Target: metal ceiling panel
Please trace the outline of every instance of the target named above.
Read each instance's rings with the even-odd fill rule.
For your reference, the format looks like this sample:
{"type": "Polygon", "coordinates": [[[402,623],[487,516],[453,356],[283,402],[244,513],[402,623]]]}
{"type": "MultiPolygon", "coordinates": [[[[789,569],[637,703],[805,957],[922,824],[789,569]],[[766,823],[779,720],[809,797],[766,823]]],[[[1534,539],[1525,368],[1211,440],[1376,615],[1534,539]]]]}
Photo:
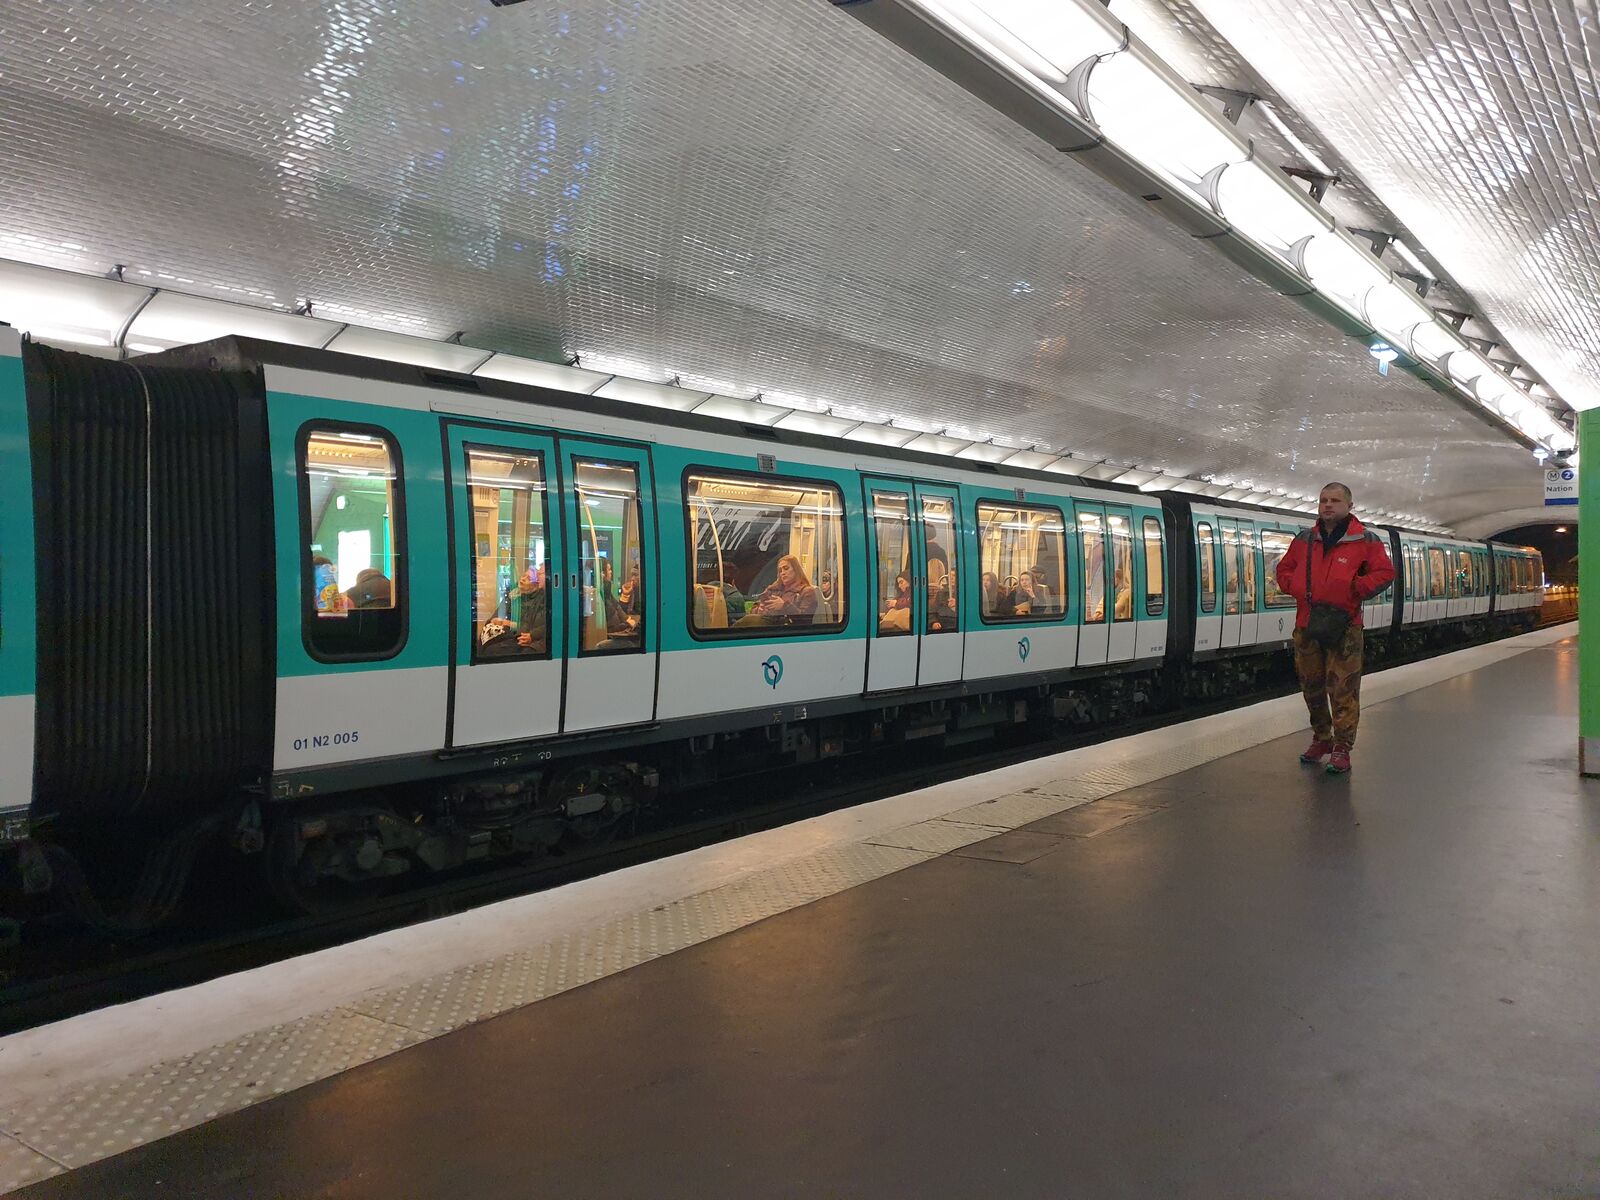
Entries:
{"type": "Polygon", "coordinates": [[[1600,405],[1600,166],[1595,58],[1600,57],[1600,33],[1593,0],[1180,0],[1194,7],[1302,113],[1396,215],[1426,239],[1426,251],[1450,272],[1531,365],[1575,408],[1600,405]]]}
{"type": "Polygon", "coordinates": [[[1526,452],[1490,423],[1399,370],[1382,377],[1363,347],[1326,324],[822,0],[575,0],[563,6],[398,5],[361,0],[224,0],[155,6],[0,0],[0,209],[0,256],[97,273],[123,262],[131,282],[285,308],[309,298],[318,317],[439,338],[464,329],[467,344],[660,381],[692,373],[852,423],[895,416],[942,444],[989,440],[1085,465],[1223,477],[1303,497],[1334,476],[1352,484],[1361,504],[1444,523],[1532,503],[1538,479],[1526,452]]]}

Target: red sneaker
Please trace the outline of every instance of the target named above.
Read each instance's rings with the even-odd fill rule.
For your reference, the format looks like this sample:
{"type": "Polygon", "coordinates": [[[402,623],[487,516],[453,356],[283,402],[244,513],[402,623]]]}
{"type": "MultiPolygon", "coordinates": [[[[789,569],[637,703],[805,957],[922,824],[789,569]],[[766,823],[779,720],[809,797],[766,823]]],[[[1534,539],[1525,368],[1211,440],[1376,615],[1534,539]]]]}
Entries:
{"type": "Polygon", "coordinates": [[[1332,751],[1325,769],[1328,774],[1341,774],[1349,772],[1351,768],[1350,746],[1342,744],[1336,744],[1332,751]]]}
{"type": "Polygon", "coordinates": [[[1300,756],[1300,763],[1305,764],[1320,764],[1333,751],[1333,746],[1330,742],[1319,739],[1314,739],[1309,746],[1300,756]]]}

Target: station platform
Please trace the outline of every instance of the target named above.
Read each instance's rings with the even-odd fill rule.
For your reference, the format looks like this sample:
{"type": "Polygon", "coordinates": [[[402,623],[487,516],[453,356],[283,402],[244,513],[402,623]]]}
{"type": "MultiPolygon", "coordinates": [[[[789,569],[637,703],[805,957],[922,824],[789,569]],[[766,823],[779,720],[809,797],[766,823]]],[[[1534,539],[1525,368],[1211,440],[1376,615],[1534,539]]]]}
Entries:
{"type": "Polygon", "coordinates": [[[1336,778],[1299,766],[1305,709],[1293,696],[972,777],[0,1040],[0,1187],[27,1184],[26,1197],[472,1197],[1019,1196],[1574,1197],[1600,1194],[1600,786],[1576,777],[1577,627],[1569,624],[1368,676],[1354,773],[1336,778]]]}

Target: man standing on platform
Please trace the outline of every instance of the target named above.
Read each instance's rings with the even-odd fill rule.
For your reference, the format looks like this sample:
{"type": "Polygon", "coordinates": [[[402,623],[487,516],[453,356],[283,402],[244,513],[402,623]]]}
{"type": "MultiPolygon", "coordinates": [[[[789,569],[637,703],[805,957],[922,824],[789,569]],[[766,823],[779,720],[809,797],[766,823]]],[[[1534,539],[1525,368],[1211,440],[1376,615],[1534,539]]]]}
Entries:
{"type": "Polygon", "coordinates": [[[1364,643],[1361,604],[1393,581],[1395,571],[1381,536],[1368,531],[1351,513],[1353,497],[1347,485],[1333,481],[1320,489],[1317,525],[1297,535],[1275,569],[1280,590],[1298,601],[1293,641],[1295,666],[1310,715],[1313,740],[1300,759],[1303,764],[1319,764],[1326,758],[1328,774],[1348,773],[1359,716],[1359,695],[1364,643]]]}

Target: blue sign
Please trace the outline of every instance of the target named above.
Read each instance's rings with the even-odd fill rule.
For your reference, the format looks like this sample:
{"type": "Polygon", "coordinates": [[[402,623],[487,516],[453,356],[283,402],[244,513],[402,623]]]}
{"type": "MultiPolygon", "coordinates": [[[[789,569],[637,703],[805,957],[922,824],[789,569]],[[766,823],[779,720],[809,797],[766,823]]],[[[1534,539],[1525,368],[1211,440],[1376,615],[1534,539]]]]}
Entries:
{"type": "Polygon", "coordinates": [[[1020,660],[1025,663],[1031,652],[1031,640],[1026,636],[1018,640],[1017,646],[1020,660]]]}
{"type": "Polygon", "coordinates": [[[769,687],[776,689],[783,676],[783,660],[775,653],[761,664],[764,678],[769,687]]]}

